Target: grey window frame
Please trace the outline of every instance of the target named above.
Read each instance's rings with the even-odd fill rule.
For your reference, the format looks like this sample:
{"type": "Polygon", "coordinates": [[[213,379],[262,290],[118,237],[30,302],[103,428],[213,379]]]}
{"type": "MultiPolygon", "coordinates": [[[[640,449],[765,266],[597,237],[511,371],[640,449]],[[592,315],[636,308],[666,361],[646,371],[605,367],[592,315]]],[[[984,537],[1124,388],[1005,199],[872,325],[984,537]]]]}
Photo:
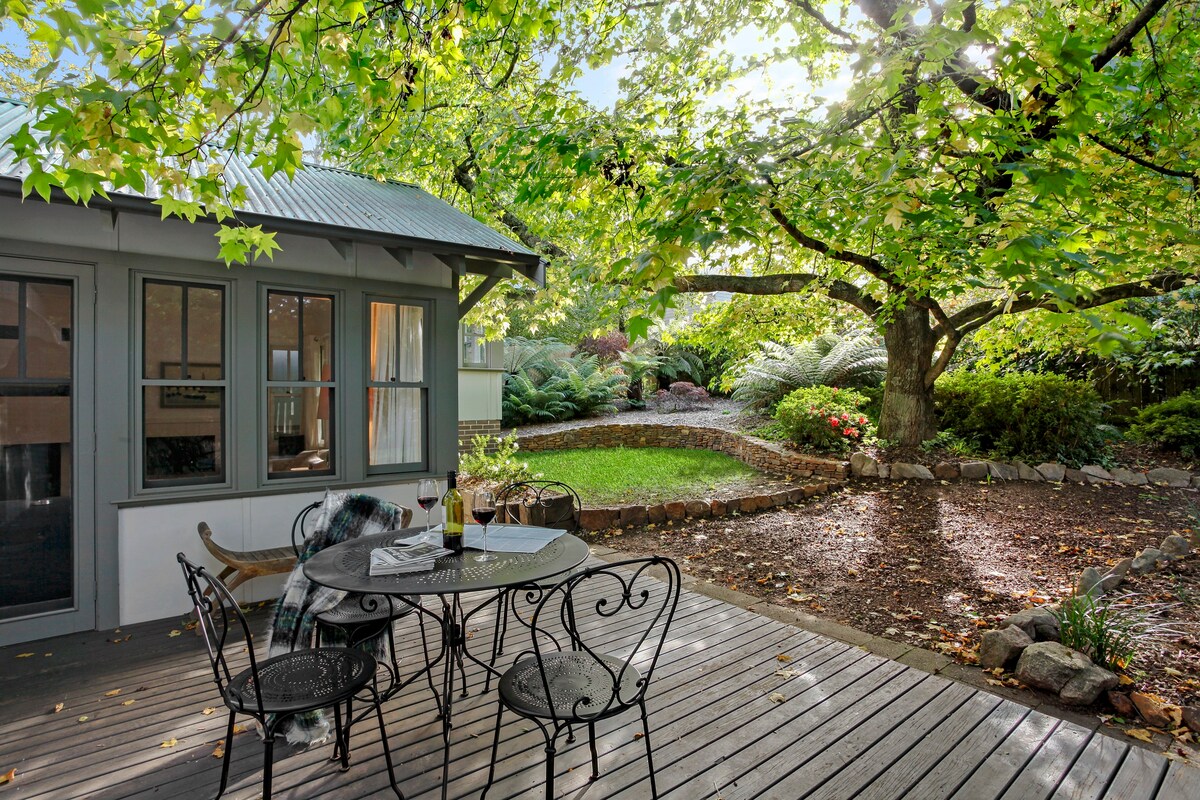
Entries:
{"type": "MultiPolygon", "coordinates": [[[[259,354],[260,358],[257,427],[255,433],[258,439],[260,486],[304,486],[310,484],[322,485],[342,481],[343,446],[340,421],[342,374],[346,372],[344,361],[342,315],[339,310],[344,300],[342,291],[325,287],[310,287],[273,283],[261,283],[256,311],[259,317],[259,354]],[[269,331],[269,299],[272,294],[326,298],[331,301],[331,334],[334,338],[331,349],[333,364],[330,381],[270,381],[271,357],[269,331]],[[329,470],[271,473],[268,448],[269,418],[267,404],[270,388],[325,388],[331,388],[329,447],[330,453],[329,470]]],[[[303,347],[303,326],[301,321],[299,339],[303,347]]]]}
{"type": "Polygon", "coordinates": [[[430,425],[430,404],[433,364],[432,338],[434,305],[432,300],[364,291],[362,312],[363,326],[363,389],[360,402],[363,442],[362,462],[367,476],[427,472],[429,468],[432,433],[430,425]],[[370,309],[373,302],[378,302],[422,308],[422,380],[418,382],[406,381],[373,381],[370,375],[370,356],[371,346],[370,309]],[[369,393],[370,388],[419,388],[421,412],[421,457],[418,462],[371,465],[369,428],[370,420],[369,393]]]}
{"type": "Polygon", "coordinates": [[[202,490],[232,488],[234,480],[230,444],[233,437],[231,416],[234,400],[230,376],[233,371],[233,350],[231,341],[233,324],[233,286],[227,281],[195,280],[168,273],[135,273],[134,285],[136,314],[133,355],[134,396],[132,400],[133,425],[132,448],[133,452],[131,478],[135,483],[134,494],[177,493],[179,489],[195,488],[202,490]],[[216,478],[161,480],[148,483],[145,471],[145,388],[155,386],[217,387],[225,389],[221,420],[221,434],[222,474],[216,478]],[[180,286],[184,288],[183,334],[180,379],[147,379],[144,373],[145,357],[146,287],[148,283],[180,286]],[[188,380],[182,377],[187,354],[187,287],[219,288],[222,293],[222,380],[188,380]]]}
{"type": "Polygon", "coordinates": [[[470,369],[487,369],[490,365],[487,342],[483,342],[483,359],[478,361],[467,360],[467,337],[470,336],[477,340],[482,337],[483,331],[481,325],[470,325],[466,323],[459,323],[459,344],[460,354],[459,367],[470,369]]]}

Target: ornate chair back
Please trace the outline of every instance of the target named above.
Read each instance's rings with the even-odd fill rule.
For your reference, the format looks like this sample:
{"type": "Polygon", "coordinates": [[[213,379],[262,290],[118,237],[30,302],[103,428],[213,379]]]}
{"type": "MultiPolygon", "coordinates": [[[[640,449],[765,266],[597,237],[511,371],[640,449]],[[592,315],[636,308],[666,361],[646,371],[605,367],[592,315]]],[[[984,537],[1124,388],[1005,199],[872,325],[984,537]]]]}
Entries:
{"type": "Polygon", "coordinates": [[[572,487],[559,481],[539,480],[529,480],[510,484],[502,488],[496,495],[497,521],[512,522],[562,529],[572,532],[578,530],[580,512],[582,505],[579,495],[572,487]]]}

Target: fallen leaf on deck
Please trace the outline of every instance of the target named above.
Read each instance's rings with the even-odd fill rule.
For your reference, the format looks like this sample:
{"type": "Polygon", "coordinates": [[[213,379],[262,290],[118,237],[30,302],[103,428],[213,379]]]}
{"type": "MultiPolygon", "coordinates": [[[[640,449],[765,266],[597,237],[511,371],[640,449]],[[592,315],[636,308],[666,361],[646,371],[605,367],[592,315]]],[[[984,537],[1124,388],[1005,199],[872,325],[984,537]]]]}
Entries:
{"type": "Polygon", "coordinates": [[[31,657],[35,654],[31,652],[26,652],[28,653],[21,653],[16,655],[15,657],[18,658],[26,658],[31,657]]]}
{"type": "Polygon", "coordinates": [[[212,707],[205,707],[201,713],[206,716],[215,713],[216,708],[212,707]]]}
{"type": "Polygon", "coordinates": [[[167,749],[175,747],[178,743],[178,740],[173,737],[165,741],[160,744],[160,749],[167,749]]]}
{"type": "Polygon", "coordinates": [[[792,668],[777,670],[774,675],[788,679],[803,675],[803,671],[792,668]]]}
{"type": "Polygon", "coordinates": [[[82,723],[88,721],[89,717],[85,715],[86,716],[80,716],[77,720],[77,722],[82,723]]]}
{"type": "Polygon", "coordinates": [[[219,740],[215,748],[212,752],[212,757],[217,758],[223,758],[224,754],[224,740],[219,740]]]}
{"type": "Polygon", "coordinates": [[[180,635],[181,635],[181,631],[173,629],[168,633],[168,637],[176,637],[180,635]]]}
{"type": "Polygon", "coordinates": [[[1139,728],[1129,729],[1123,731],[1126,735],[1144,742],[1147,743],[1152,743],[1152,735],[1148,730],[1139,728]]]}
{"type": "Polygon", "coordinates": [[[55,705],[53,709],[53,713],[58,713],[62,711],[65,707],[65,703],[61,702],[55,705]]]}
{"type": "Polygon", "coordinates": [[[115,697],[121,693],[121,689],[115,689],[104,693],[104,697],[115,697]]]}
{"type": "Polygon", "coordinates": [[[14,768],[0,776],[0,785],[5,785],[3,784],[9,783],[15,780],[16,773],[16,769],[14,768]]]}
{"type": "Polygon", "coordinates": [[[129,706],[137,702],[133,699],[128,699],[130,700],[123,701],[122,704],[124,706],[129,706]]]}
{"type": "Polygon", "coordinates": [[[776,657],[779,662],[785,663],[792,661],[792,656],[785,654],[780,654],[776,657]]]}
{"type": "Polygon", "coordinates": [[[644,738],[644,733],[640,732],[636,732],[633,737],[635,741],[644,738]]]}
{"type": "Polygon", "coordinates": [[[776,692],[769,695],[768,699],[775,703],[781,703],[785,702],[787,698],[783,693],[776,692]]]}

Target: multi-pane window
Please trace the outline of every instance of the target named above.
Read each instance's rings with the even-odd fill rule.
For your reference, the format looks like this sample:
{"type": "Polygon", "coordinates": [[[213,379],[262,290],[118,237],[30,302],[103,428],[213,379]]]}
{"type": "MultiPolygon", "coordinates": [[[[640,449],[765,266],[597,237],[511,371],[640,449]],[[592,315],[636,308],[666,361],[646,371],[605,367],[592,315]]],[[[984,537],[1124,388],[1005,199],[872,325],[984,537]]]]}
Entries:
{"type": "Polygon", "coordinates": [[[271,289],[267,294],[267,341],[266,432],[268,478],[275,479],[333,473],[334,467],[332,413],[336,384],[334,366],[334,301],[333,296],[271,289]]]}
{"type": "Polygon", "coordinates": [[[488,363],[487,344],[483,338],[484,333],[482,325],[461,325],[462,341],[462,367],[486,367],[488,363]]]}
{"type": "Polygon", "coordinates": [[[226,334],[225,288],[220,286],[148,279],[142,283],[142,467],[144,487],[218,483],[226,481],[225,434],[227,383],[225,346],[226,334]]]}
{"type": "Polygon", "coordinates": [[[396,471],[400,469],[421,469],[425,460],[425,410],[428,387],[424,332],[425,322],[425,306],[386,299],[372,299],[369,303],[369,359],[367,412],[368,434],[368,464],[371,471],[396,471]]]}

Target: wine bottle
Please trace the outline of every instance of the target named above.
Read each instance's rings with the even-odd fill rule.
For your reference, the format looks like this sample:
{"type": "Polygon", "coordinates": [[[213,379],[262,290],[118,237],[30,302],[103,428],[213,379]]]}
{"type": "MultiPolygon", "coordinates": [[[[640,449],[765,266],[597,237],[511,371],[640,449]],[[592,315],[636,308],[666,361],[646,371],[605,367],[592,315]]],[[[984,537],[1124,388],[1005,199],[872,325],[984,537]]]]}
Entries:
{"type": "Polygon", "coordinates": [[[462,496],[457,488],[455,471],[449,471],[447,477],[447,489],[441,500],[444,512],[443,533],[443,547],[456,553],[461,553],[464,548],[463,525],[464,517],[462,496]]]}

